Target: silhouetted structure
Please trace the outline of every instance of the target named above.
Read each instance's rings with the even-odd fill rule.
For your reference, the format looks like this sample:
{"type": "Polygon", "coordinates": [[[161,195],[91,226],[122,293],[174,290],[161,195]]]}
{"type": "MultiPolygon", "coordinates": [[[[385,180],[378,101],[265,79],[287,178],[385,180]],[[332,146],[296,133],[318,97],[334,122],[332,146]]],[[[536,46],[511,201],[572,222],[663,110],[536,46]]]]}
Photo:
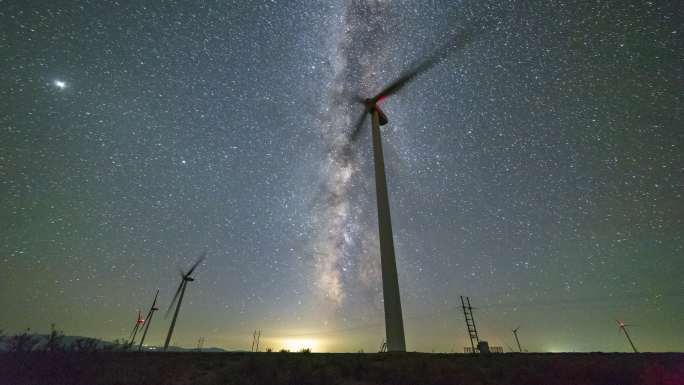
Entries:
{"type": "Polygon", "coordinates": [[[463,311],[468,335],[470,340],[471,346],[471,351],[474,353],[479,351],[480,345],[479,347],[480,342],[472,311],[472,307],[470,303],[469,297],[460,296],[463,311]]]}
{"type": "Polygon", "coordinates": [[[142,351],[143,345],[149,328],[151,323],[152,318],[154,314],[154,312],[160,309],[156,307],[156,304],[159,292],[159,289],[157,289],[153,302],[147,314],[145,321],[145,327],[139,344],[138,351],[142,351]]]}
{"type": "Polygon", "coordinates": [[[197,260],[192,266],[185,274],[181,273],[181,282],[166,313],[167,318],[171,309],[176,301],[177,299],[177,305],[174,314],[165,343],[164,347],[164,351],[167,351],[170,342],[177,318],[181,305],[184,294],[188,283],[194,281],[191,275],[199,264],[203,261],[206,256],[206,252],[204,252],[197,260]]]}
{"type": "Polygon", "coordinates": [[[387,352],[387,344],[385,340],[382,340],[380,348],[379,353],[382,353],[387,352]]]}
{"type": "Polygon", "coordinates": [[[259,347],[261,332],[260,328],[259,330],[254,330],[253,335],[251,352],[257,352],[259,351],[259,347]]]}
{"type": "Polygon", "coordinates": [[[130,348],[134,343],[138,332],[140,328],[144,325],[145,321],[146,320],[142,318],[141,312],[139,309],[136,321],[133,329],[129,337],[128,347],[130,348]]]}
{"type": "Polygon", "coordinates": [[[632,325],[626,324],[622,321],[617,321],[618,324],[620,329],[622,330],[631,346],[634,352],[634,353],[638,353],[638,352],[627,330],[627,327],[632,325]]]}
{"type": "Polygon", "coordinates": [[[387,350],[391,352],[396,351],[404,352],[406,348],[402,312],[391,221],[389,199],[388,195],[380,126],[388,124],[388,118],[379,106],[382,101],[395,94],[422,73],[427,71],[457,49],[462,47],[469,42],[470,36],[462,35],[455,45],[455,39],[442,46],[431,55],[410,67],[410,71],[405,72],[397,79],[372,98],[362,99],[358,97],[357,101],[364,104],[365,110],[354,127],[351,136],[351,141],[356,140],[368,114],[371,116],[372,145],[374,157],[376,194],[378,215],[379,236],[385,319],[385,325],[387,350]]]}
{"type": "Polygon", "coordinates": [[[520,326],[518,326],[518,327],[512,330],[513,334],[514,334],[515,338],[519,351],[520,352],[522,352],[521,344],[520,344],[517,332],[519,330],[520,326]]]}
{"type": "Polygon", "coordinates": [[[481,347],[477,349],[474,349],[470,347],[464,347],[464,353],[472,354],[477,353],[487,354],[488,353],[504,353],[504,351],[503,347],[497,346],[489,346],[487,342],[488,341],[480,341],[479,346],[481,347]],[[486,343],[486,346],[482,346],[485,345],[486,343]]]}

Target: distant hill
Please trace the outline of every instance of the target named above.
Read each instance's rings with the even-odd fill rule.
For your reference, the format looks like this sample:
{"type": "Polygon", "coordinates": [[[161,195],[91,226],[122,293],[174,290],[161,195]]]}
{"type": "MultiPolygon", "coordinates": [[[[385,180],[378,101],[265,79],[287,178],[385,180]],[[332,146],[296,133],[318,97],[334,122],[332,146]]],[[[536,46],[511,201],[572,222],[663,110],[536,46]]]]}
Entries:
{"type": "MultiPolygon", "coordinates": [[[[63,349],[67,349],[73,345],[76,341],[89,339],[95,341],[98,350],[110,348],[118,344],[116,342],[103,340],[95,338],[80,336],[74,336],[64,335],[61,340],[61,346],[63,349]]],[[[50,336],[46,334],[35,334],[31,336],[39,341],[35,345],[35,350],[43,350],[50,336]]],[[[187,348],[176,346],[170,346],[168,351],[173,352],[191,352],[196,351],[196,348],[187,348]]],[[[228,352],[227,350],[216,347],[208,347],[202,348],[202,352],[228,352]]],[[[143,351],[161,351],[163,347],[157,346],[144,346],[143,351]]],[[[0,343],[0,352],[6,352],[10,349],[5,340],[0,343]]],[[[138,345],[133,345],[136,350],[138,345]]],[[[6,339],[12,336],[5,336],[6,339]]]]}

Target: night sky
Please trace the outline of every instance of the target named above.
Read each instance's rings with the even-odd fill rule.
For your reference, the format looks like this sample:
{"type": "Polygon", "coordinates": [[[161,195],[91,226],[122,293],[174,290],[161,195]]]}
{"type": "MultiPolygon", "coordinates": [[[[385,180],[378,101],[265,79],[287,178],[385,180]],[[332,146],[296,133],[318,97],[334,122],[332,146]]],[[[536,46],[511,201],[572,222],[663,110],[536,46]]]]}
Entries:
{"type": "Polygon", "coordinates": [[[155,316],[146,342],[161,345],[170,321],[162,317],[180,280],[178,269],[187,269],[204,250],[208,253],[188,287],[172,344],[191,347],[203,335],[206,346],[249,350],[252,330],[262,329],[262,347],[332,351],[377,351],[384,337],[384,327],[370,130],[366,128],[353,144],[348,137],[364,107],[354,100],[371,96],[442,46],[448,54],[382,105],[391,122],[382,129],[408,351],[462,352],[468,344],[458,295],[471,296],[480,337],[507,350],[515,345],[511,329],[519,326],[522,346],[531,351],[630,351],[615,319],[628,321],[634,343],[643,351],[684,350],[684,161],[683,157],[684,9],[679,1],[249,1],[153,2],[0,0],[0,328],[11,334],[26,328],[45,333],[53,322],[67,334],[111,339],[127,337],[140,308],[146,312],[158,287],[162,311],[155,316]]]}

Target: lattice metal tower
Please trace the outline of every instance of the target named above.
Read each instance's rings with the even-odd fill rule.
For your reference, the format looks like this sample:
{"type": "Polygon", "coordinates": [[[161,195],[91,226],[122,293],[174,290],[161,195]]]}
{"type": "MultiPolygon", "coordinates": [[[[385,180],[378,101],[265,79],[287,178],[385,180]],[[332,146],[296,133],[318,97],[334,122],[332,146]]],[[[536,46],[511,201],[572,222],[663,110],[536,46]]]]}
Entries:
{"type": "Polygon", "coordinates": [[[468,335],[470,340],[473,353],[478,352],[480,342],[475,324],[469,297],[460,296],[460,298],[467,328],[468,335]]]}

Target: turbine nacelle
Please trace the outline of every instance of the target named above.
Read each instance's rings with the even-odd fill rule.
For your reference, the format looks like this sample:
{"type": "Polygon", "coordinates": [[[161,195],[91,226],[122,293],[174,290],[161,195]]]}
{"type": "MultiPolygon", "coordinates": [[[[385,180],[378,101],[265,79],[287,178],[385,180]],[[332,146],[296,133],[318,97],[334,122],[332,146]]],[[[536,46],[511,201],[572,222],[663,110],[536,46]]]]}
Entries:
{"type": "Polygon", "coordinates": [[[372,113],[373,111],[377,111],[379,118],[379,122],[380,126],[386,125],[388,123],[388,119],[385,113],[379,108],[378,103],[385,98],[377,98],[379,99],[373,98],[374,99],[366,98],[364,102],[368,111],[372,113]]]}
{"type": "Polygon", "coordinates": [[[144,324],[145,320],[146,319],[142,318],[142,315],[140,310],[138,310],[138,316],[136,322],[136,323],[140,325],[140,324],[144,324]]]}

